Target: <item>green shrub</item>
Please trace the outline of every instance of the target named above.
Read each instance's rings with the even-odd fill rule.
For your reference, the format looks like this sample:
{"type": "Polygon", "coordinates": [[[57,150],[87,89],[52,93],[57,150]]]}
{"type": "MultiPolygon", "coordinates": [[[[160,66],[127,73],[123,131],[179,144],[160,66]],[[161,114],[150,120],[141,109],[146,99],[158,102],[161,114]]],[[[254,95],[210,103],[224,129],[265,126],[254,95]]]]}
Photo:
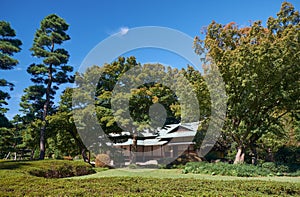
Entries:
{"type": "Polygon", "coordinates": [[[276,161],[276,162],[287,163],[300,163],[300,147],[293,146],[289,146],[289,147],[286,146],[281,148],[275,153],[274,157],[276,161]]]}
{"type": "Polygon", "coordinates": [[[290,172],[289,166],[285,164],[277,164],[276,167],[276,172],[279,173],[286,173],[290,172]]]}
{"type": "Polygon", "coordinates": [[[51,164],[45,164],[47,163],[45,162],[40,163],[46,165],[36,165],[35,167],[29,168],[28,172],[32,175],[40,177],[51,178],[62,178],[76,176],[80,176],[95,173],[95,172],[90,165],[82,162],[64,161],[59,161],[51,162],[47,162],[51,164]]]}
{"type": "Polygon", "coordinates": [[[268,169],[273,172],[277,172],[277,168],[275,163],[271,162],[264,162],[266,163],[262,163],[261,167],[267,169],[268,169]]]}
{"type": "Polygon", "coordinates": [[[221,175],[234,176],[247,177],[260,176],[266,176],[270,174],[271,172],[270,170],[261,168],[256,166],[245,164],[243,164],[235,165],[221,162],[217,163],[197,162],[193,162],[186,164],[186,165],[182,172],[185,173],[190,173],[201,174],[199,173],[206,174],[221,175]]]}
{"type": "Polygon", "coordinates": [[[300,164],[283,164],[268,162],[263,163],[261,166],[256,166],[248,164],[237,164],[237,165],[219,162],[220,163],[197,162],[192,162],[187,164],[181,173],[210,174],[219,175],[238,176],[242,177],[265,176],[284,176],[282,175],[289,176],[299,176],[300,170],[300,164]]]}
{"type": "Polygon", "coordinates": [[[296,170],[300,170],[300,165],[298,164],[292,164],[276,163],[270,162],[266,162],[262,164],[261,163],[261,167],[265,169],[268,169],[274,173],[292,173],[298,171],[296,170]]]}
{"type": "Polygon", "coordinates": [[[138,165],[139,168],[145,168],[154,169],[158,169],[159,167],[159,165],[155,164],[147,164],[145,165],[138,165]]]}
{"type": "Polygon", "coordinates": [[[297,170],[297,171],[289,173],[289,176],[298,177],[299,176],[300,178],[300,170],[297,170]]]}
{"type": "Polygon", "coordinates": [[[129,164],[128,167],[130,169],[137,169],[138,167],[138,165],[134,164],[129,164]]]}

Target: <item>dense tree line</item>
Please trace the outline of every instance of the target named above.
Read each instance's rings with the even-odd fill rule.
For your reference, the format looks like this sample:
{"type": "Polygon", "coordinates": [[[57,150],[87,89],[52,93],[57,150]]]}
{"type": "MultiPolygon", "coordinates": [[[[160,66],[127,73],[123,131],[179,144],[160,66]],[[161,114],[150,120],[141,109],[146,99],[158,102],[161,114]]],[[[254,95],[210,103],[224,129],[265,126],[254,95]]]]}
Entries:
{"type": "MultiPolygon", "coordinates": [[[[211,110],[210,92],[205,81],[206,77],[213,75],[216,71],[220,72],[225,84],[227,96],[227,112],[222,134],[214,148],[223,151],[228,159],[233,159],[235,163],[242,163],[246,161],[255,164],[258,159],[274,161],[273,153],[287,146],[294,146],[299,147],[300,133],[300,88],[300,15],[290,3],[284,2],[276,18],[270,17],[264,27],[261,21],[254,22],[248,27],[240,27],[233,22],[225,25],[213,22],[206,28],[204,41],[196,37],[194,42],[195,52],[201,54],[205,52],[207,60],[203,66],[204,74],[189,65],[181,70],[157,64],[149,64],[141,65],[135,57],[120,57],[113,62],[102,65],[94,65],[85,72],[72,75],[73,67],[67,64],[70,56],[67,50],[61,47],[64,42],[70,40],[67,30],[69,26],[65,20],[56,15],[52,14],[46,17],[41,21],[40,28],[36,31],[31,50],[33,56],[37,58],[36,63],[29,65],[27,71],[31,76],[32,85],[25,89],[20,103],[21,113],[9,121],[5,116],[7,101],[10,97],[8,91],[13,89],[13,84],[4,79],[0,79],[0,158],[7,157],[10,152],[30,153],[32,159],[36,158],[72,156],[81,155],[84,160],[88,161],[87,151],[97,152],[98,146],[86,146],[86,141],[97,139],[99,133],[95,127],[89,127],[89,121],[94,114],[91,108],[80,108],[87,104],[79,92],[83,90],[88,93],[96,93],[88,95],[95,109],[97,121],[106,134],[113,132],[130,131],[133,138],[137,138],[137,133],[145,129],[150,129],[148,125],[154,121],[153,117],[164,117],[159,114],[152,116],[148,113],[152,105],[159,103],[164,107],[166,120],[163,124],[177,123],[182,121],[183,113],[182,107],[183,103],[171,88],[157,81],[149,80],[151,76],[167,76],[173,79],[179,79],[182,75],[189,83],[190,87],[197,97],[200,115],[197,121],[201,121],[198,134],[195,139],[198,147],[210,122],[211,110]],[[137,71],[126,76],[128,80],[134,80],[142,84],[125,94],[114,95],[119,99],[129,99],[129,109],[133,122],[122,115],[122,110],[114,112],[112,108],[114,87],[120,83],[119,79],[131,69],[137,71]],[[66,88],[60,97],[58,105],[53,102],[55,94],[61,84],[73,83],[76,76],[76,88],[66,88]],[[75,116],[84,117],[86,122],[80,122],[75,116]],[[121,129],[117,122],[118,120],[127,126],[121,129]],[[85,131],[77,132],[81,125],[86,126],[85,131]],[[138,71],[148,73],[148,81],[144,74],[138,71]],[[77,103],[72,103],[72,96],[77,103]],[[89,84],[84,83],[89,80],[89,84]]],[[[0,69],[5,70],[13,69],[19,62],[12,56],[21,50],[22,41],[14,37],[17,35],[8,22],[0,21],[0,69]]],[[[182,88],[187,88],[183,81],[178,80],[182,88]]]]}

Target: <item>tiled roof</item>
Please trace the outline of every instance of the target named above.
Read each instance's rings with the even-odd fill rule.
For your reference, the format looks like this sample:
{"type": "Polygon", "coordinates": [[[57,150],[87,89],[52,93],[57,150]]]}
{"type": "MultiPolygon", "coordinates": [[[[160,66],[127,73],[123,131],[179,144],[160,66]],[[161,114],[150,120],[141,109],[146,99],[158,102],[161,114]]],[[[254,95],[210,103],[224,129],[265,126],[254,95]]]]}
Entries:
{"type": "Polygon", "coordinates": [[[195,136],[199,125],[199,122],[195,122],[191,123],[187,123],[177,124],[166,125],[165,128],[159,130],[159,134],[158,138],[168,138],[185,137],[191,137],[195,136]],[[186,129],[188,130],[186,131],[175,132],[174,130],[179,127],[182,127],[186,129]]]}
{"type": "Polygon", "coordinates": [[[168,133],[164,135],[159,136],[157,137],[163,139],[167,138],[171,138],[186,137],[193,137],[195,136],[197,131],[179,131],[181,132],[176,132],[168,133]]]}
{"type": "MultiPolygon", "coordinates": [[[[143,140],[137,140],[137,145],[140,146],[138,145],[143,146],[147,146],[162,145],[166,144],[169,141],[161,141],[158,139],[147,139],[143,140]]],[[[126,142],[120,143],[116,143],[115,146],[120,146],[133,145],[133,141],[132,139],[128,139],[126,142]]]]}
{"type": "MultiPolygon", "coordinates": [[[[158,130],[157,134],[149,132],[148,130],[144,130],[146,131],[139,134],[139,136],[142,136],[147,137],[152,136],[156,138],[152,139],[137,140],[137,145],[149,146],[158,145],[163,145],[169,142],[165,140],[162,139],[172,138],[187,137],[194,137],[196,134],[199,124],[199,122],[192,122],[194,123],[190,123],[174,124],[167,125],[163,128],[159,129],[158,130]],[[177,128],[179,129],[180,127],[185,129],[186,130],[181,130],[177,132],[177,128]]],[[[116,143],[115,146],[118,146],[133,145],[133,140],[129,138],[126,142],[120,143],[116,143]]],[[[130,135],[130,133],[128,132],[122,132],[121,135],[130,135]]],[[[116,135],[111,135],[112,137],[116,136],[120,136],[120,134],[114,134],[116,135]]],[[[191,142],[183,142],[183,144],[189,144],[193,142],[191,142]]]]}

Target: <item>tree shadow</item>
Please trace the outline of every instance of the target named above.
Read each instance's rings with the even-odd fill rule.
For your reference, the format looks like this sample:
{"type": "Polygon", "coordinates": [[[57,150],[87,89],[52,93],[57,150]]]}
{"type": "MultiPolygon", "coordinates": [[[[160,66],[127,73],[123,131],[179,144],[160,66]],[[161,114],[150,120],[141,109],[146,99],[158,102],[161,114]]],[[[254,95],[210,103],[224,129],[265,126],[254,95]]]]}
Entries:
{"type": "Polygon", "coordinates": [[[27,162],[29,161],[0,161],[0,170],[4,169],[8,169],[12,170],[22,168],[24,166],[28,166],[33,165],[27,162]]]}

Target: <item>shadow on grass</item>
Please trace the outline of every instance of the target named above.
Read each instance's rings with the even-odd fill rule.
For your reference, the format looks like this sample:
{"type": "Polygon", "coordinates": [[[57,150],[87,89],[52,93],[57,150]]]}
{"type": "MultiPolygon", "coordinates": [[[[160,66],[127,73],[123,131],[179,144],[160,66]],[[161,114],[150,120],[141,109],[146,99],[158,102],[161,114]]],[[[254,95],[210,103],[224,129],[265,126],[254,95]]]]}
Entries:
{"type": "Polygon", "coordinates": [[[4,160],[0,161],[0,169],[8,169],[12,170],[22,168],[25,166],[29,166],[33,164],[29,163],[27,162],[29,161],[2,161],[4,160]]]}

